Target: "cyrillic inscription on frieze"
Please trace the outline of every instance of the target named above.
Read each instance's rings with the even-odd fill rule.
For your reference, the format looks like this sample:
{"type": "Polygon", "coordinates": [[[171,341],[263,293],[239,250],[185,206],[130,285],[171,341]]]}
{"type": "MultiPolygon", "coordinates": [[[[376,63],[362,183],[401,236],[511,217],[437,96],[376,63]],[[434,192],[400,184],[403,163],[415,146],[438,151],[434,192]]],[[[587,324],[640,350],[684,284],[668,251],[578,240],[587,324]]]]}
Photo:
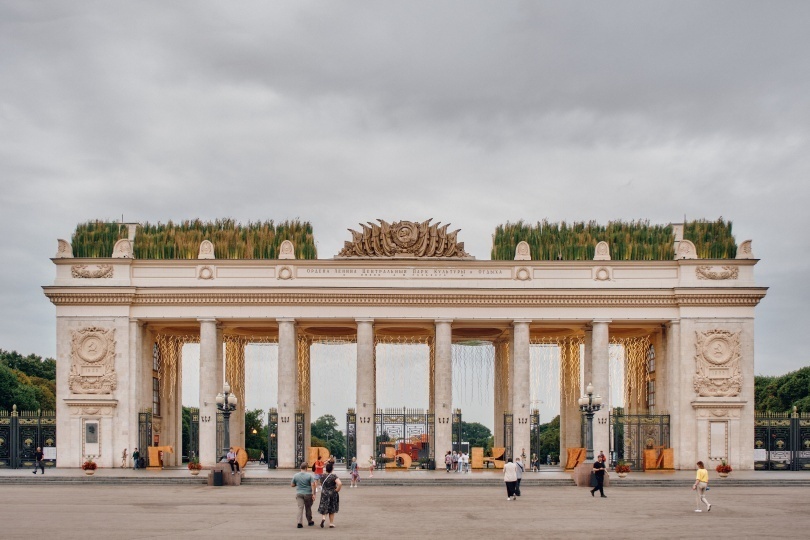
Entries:
{"type": "Polygon", "coordinates": [[[301,278],[371,278],[394,279],[512,279],[512,268],[483,268],[475,269],[453,268],[416,268],[410,267],[396,268],[332,267],[328,268],[322,267],[298,267],[296,277],[301,278]]]}

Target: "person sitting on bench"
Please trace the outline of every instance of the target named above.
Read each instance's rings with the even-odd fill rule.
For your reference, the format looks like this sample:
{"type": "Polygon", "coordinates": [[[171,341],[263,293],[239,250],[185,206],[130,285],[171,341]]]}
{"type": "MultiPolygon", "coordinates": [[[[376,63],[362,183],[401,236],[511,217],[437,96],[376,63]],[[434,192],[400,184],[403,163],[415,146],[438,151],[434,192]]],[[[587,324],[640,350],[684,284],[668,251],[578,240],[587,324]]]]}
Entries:
{"type": "Polygon", "coordinates": [[[240,467],[238,461],[236,460],[237,452],[234,447],[230,447],[229,451],[227,454],[226,458],[230,466],[232,476],[236,472],[240,472],[240,467]]]}

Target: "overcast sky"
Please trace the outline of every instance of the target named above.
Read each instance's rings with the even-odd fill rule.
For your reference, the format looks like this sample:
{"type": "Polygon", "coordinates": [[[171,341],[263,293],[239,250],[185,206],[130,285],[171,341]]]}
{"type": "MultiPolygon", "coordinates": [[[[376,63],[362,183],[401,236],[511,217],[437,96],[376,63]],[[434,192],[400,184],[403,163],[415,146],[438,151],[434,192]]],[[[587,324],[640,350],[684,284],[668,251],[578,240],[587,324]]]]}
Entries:
{"type": "Polygon", "coordinates": [[[214,2],[12,1],[0,1],[0,331],[0,349],[54,356],[55,310],[39,289],[53,280],[56,238],[69,238],[76,224],[94,218],[157,221],[225,217],[246,220],[302,218],[313,223],[320,258],[335,256],[357,221],[434,218],[457,226],[470,254],[487,260],[495,226],[505,221],[647,219],[661,224],[699,217],[732,219],[737,240],[753,239],[757,283],[771,288],[756,312],[756,372],[778,375],[809,364],[803,336],[809,295],[810,237],[810,147],[810,2],[716,2],[631,2],[441,2],[214,2]]]}

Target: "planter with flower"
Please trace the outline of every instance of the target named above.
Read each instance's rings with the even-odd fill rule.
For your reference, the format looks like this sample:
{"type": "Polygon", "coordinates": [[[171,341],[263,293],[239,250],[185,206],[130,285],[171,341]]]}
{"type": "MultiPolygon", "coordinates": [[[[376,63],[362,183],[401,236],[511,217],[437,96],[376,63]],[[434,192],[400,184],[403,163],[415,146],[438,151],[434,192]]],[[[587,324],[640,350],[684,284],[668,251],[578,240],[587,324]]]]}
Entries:
{"type": "Polygon", "coordinates": [[[192,475],[197,476],[202,468],[198,458],[194,457],[189,461],[187,466],[192,475]]]}
{"type": "Polygon", "coordinates": [[[630,471],[630,467],[627,463],[623,461],[619,461],[614,468],[615,472],[618,474],[619,478],[625,478],[630,471]]]}
{"type": "Polygon", "coordinates": [[[87,476],[92,476],[97,468],[97,464],[93,460],[95,456],[88,455],[85,461],[81,467],[84,471],[87,476]]]}
{"type": "Polygon", "coordinates": [[[732,473],[732,467],[724,460],[722,460],[721,464],[717,465],[716,470],[721,478],[726,478],[731,471],[732,473]]]}

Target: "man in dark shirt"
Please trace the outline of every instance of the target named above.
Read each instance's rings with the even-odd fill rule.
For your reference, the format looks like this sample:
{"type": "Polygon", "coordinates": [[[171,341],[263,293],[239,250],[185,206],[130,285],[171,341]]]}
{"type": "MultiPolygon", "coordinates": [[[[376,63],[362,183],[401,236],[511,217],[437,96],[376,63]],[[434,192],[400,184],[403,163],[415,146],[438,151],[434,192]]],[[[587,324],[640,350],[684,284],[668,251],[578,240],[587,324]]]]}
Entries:
{"type": "Polygon", "coordinates": [[[596,480],[596,485],[591,491],[591,495],[594,496],[596,490],[600,490],[601,497],[606,498],[603,488],[604,476],[606,472],[604,461],[600,459],[596,459],[593,465],[592,473],[593,473],[596,480]]]}
{"type": "Polygon", "coordinates": [[[37,468],[41,469],[43,476],[44,474],[44,464],[43,453],[41,447],[37,447],[35,454],[35,462],[33,474],[36,474],[37,468]]]}

